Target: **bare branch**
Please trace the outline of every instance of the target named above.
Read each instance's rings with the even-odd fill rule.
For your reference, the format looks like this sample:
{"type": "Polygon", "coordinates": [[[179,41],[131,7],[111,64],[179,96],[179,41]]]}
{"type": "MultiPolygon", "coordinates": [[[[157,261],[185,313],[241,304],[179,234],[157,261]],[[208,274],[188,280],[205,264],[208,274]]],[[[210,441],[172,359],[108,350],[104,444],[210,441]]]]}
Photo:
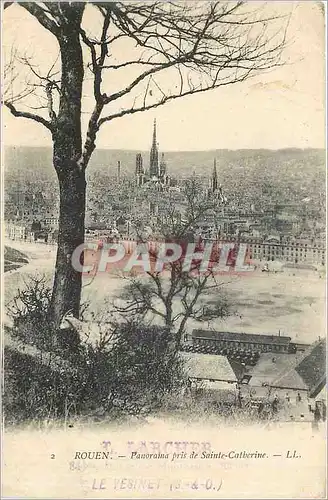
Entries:
{"type": "Polygon", "coordinates": [[[10,102],[8,101],[4,101],[4,105],[9,109],[13,116],[17,117],[21,117],[33,120],[41,124],[45,127],[52,132],[53,130],[51,123],[42,117],[41,116],[26,112],[17,110],[15,106],[10,102]]]}
{"type": "Polygon", "coordinates": [[[33,2],[20,2],[19,5],[25,9],[38,20],[41,25],[57,37],[59,34],[59,27],[55,21],[49,18],[46,14],[46,9],[42,6],[33,2]]]}
{"type": "Polygon", "coordinates": [[[244,8],[244,2],[216,2],[201,5],[197,4],[195,8],[169,2],[167,7],[161,1],[145,6],[139,4],[129,5],[115,5],[111,10],[113,23],[118,30],[135,40],[137,47],[142,49],[144,54],[137,58],[116,64],[105,65],[104,69],[122,70],[130,64],[140,69],[144,66],[149,66],[146,70],[141,72],[130,84],[105,98],[105,105],[118,101],[125,96],[133,93],[134,89],[144,83],[145,90],[141,91],[142,101],[136,104],[136,96],[132,106],[127,106],[99,119],[99,126],[108,121],[125,115],[155,108],[175,99],[244,81],[263,71],[280,65],[281,54],[286,42],[286,30],[269,32],[268,27],[280,17],[276,16],[259,16],[260,9],[248,12],[244,8]],[[171,92],[162,86],[160,79],[154,79],[155,74],[160,76],[174,67],[178,70],[180,84],[177,92],[171,92]],[[151,81],[159,92],[159,97],[151,102],[146,102],[149,91],[151,81]]]}

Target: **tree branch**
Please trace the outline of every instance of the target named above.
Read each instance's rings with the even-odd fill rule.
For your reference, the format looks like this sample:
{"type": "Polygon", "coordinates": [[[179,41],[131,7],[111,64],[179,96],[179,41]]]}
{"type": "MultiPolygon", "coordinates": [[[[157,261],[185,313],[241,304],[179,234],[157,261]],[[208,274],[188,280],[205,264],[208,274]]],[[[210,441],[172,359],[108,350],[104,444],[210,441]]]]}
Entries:
{"type": "Polygon", "coordinates": [[[101,118],[98,122],[99,127],[105,123],[114,119],[122,117],[128,114],[132,114],[156,108],[176,99],[190,95],[194,95],[194,94],[208,91],[220,87],[233,84],[244,81],[246,78],[250,78],[249,73],[239,79],[235,79],[232,83],[231,81],[217,85],[211,85],[210,87],[195,89],[193,88],[180,94],[180,93],[163,97],[161,101],[151,104],[144,106],[140,106],[137,108],[133,108],[125,109],[111,115],[106,116],[101,118]]]}
{"type": "Polygon", "coordinates": [[[42,26],[53,34],[57,37],[60,33],[59,27],[55,21],[46,16],[45,9],[41,6],[33,2],[20,2],[19,5],[25,9],[33,16],[37,19],[42,26]]]}
{"type": "Polygon", "coordinates": [[[42,124],[45,127],[52,132],[53,130],[52,124],[41,116],[27,112],[17,110],[15,106],[10,102],[8,101],[4,101],[4,105],[8,108],[13,116],[17,117],[21,117],[33,120],[37,122],[42,124]]]}

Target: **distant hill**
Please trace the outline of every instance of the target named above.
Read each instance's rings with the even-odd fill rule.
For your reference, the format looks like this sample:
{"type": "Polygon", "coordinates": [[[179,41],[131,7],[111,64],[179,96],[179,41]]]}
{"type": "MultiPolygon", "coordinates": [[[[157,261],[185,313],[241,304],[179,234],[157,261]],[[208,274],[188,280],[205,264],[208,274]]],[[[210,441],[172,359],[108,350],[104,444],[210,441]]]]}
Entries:
{"type": "MultiPolygon", "coordinates": [[[[318,149],[303,149],[289,148],[291,149],[272,150],[260,149],[226,150],[166,152],[165,157],[170,175],[181,176],[191,175],[194,169],[196,174],[209,175],[213,167],[214,158],[217,158],[217,166],[219,174],[232,173],[231,169],[236,173],[245,173],[245,169],[257,175],[271,168],[276,169],[278,174],[284,174],[287,166],[291,174],[302,175],[324,173],[325,169],[325,151],[318,149]]],[[[52,166],[52,152],[50,148],[23,147],[5,147],[5,180],[24,178],[55,179],[56,175],[52,166]]],[[[149,152],[133,150],[110,150],[98,149],[93,153],[88,170],[90,176],[95,172],[106,171],[107,175],[115,175],[118,161],[121,161],[121,170],[123,174],[133,175],[135,167],[135,158],[138,151],[143,154],[144,164],[147,169],[149,158],[149,152]]]]}
{"type": "MultiPolygon", "coordinates": [[[[169,174],[174,177],[185,178],[192,175],[193,171],[205,180],[212,174],[214,158],[216,160],[218,177],[233,210],[239,207],[255,207],[260,210],[275,205],[284,207],[288,205],[291,211],[305,217],[310,229],[316,221],[323,225],[325,218],[326,195],[325,184],[325,151],[317,149],[245,150],[225,150],[166,152],[165,157],[169,174]]],[[[4,157],[5,167],[4,171],[5,217],[12,218],[17,213],[17,205],[35,213],[42,213],[50,217],[55,213],[59,198],[59,188],[52,162],[52,152],[50,148],[16,147],[6,147],[4,157]]],[[[132,178],[135,170],[135,158],[138,151],[132,150],[105,150],[99,149],[94,152],[87,171],[87,214],[102,213],[107,202],[111,203],[109,195],[117,195],[117,189],[111,190],[112,178],[117,174],[117,162],[121,161],[121,174],[132,178]]],[[[143,152],[145,169],[149,164],[149,151],[143,152]]]]}
{"type": "MultiPolygon", "coordinates": [[[[316,149],[293,149],[271,150],[260,149],[256,150],[223,150],[183,152],[166,152],[165,157],[169,174],[174,177],[184,178],[194,173],[205,178],[211,175],[214,159],[216,159],[219,182],[223,186],[228,199],[238,206],[243,204],[266,207],[272,204],[293,205],[310,220],[323,219],[325,211],[325,151],[316,149]]],[[[17,200],[24,191],[25,203],[31,207],[33,203],[44,208],[45,213],[51,215],[53,206],[58,202],[59,189],[55,171],[52,165],[52,152],[50,148],[10,147],[5,149],[5,185],[6,215],[14,213],[17,200]]],[[[135,169],[135,158],[138,151],[130,150],[105,150],[99,149],[94,152],[87,171],[88,200],[106,199],[111,190],[111,179],[117,173],[117,162],[121,161],[121,174],[127,176],[133,177],[135,169]]],[[[143,152],[145,169],[149,164],[149,152],[143,152]]],[[[94,200],[86,206],[92,211],[94,200]]]]}

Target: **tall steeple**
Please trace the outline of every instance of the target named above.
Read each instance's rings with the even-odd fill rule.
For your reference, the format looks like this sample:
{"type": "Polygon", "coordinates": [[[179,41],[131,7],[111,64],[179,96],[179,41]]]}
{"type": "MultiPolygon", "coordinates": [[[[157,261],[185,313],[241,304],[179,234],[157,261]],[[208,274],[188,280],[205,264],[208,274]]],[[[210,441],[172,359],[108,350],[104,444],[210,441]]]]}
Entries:
{"type": "Polygon", "coordinates": [[[152,147],[155,148],[157,147],[156,129],[156,118],[154,119],[153,130],[153,134],[152,147]]]}
{"type": "Polygon", "coordinates": [[[214,159],[214,164],[212,178],[212,191],[215,192],[217,191],[218,187],[218,178],[217,174],[216,159],[214,159]]]}
{"type": "Polygon", "coordinates": [[[151,177],[155,176],[158,177],[159,175],[159,168],[158,149],[156,133],[156,119],[154,119],[153,133],[152,144],[150,154],[150,164],[149,173],[151,177]]]}
{"type": "Polygon", "coordinates": [[[117,178],[119,182],[121,178],[121,163],[122,162],[118,161],[117,168],[117,178]]]}

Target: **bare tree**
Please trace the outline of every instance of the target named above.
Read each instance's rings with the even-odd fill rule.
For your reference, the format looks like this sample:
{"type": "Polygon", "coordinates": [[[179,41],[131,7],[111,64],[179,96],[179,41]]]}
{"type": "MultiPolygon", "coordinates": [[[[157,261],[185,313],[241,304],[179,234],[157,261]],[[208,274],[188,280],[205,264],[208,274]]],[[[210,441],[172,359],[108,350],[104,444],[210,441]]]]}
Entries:
{"type": "Polygon", "coordinates": [[[101,125],[123,116],[155,108],[175,99],[243,81],[259,73],[281,64],[281,55],[286,39],[286,26],[281,29],[281,20],[265,12],[262,7],[240,1],[176,2],[167,1],[127,2],[36,2],[7,3],[5,7],[26,9],[48,33],[52,34],[58,46],[60,65],[54,60],[47,71],[42,72],[26,57],[20,60],[30,70],[25,89],[19,91],[19,99],[10,91],[4,98],[4,104],[14,116],[33,120],[47,129],[51,135],[53,146],[53,164],[58,177],[60,192],[60,210],[57,258],[50,312],[54,324],[58,326],[63,315],[68,310],[73,310],[76,317],[79,313],[82,276],[72,267],[71,256],[75,248],[84,242],[84,228],[86,193],[85,171],[96,145],[96,137],[101,125]],[[90,113],[85,139],[81,128],[82,90],[91,76],[93,108],[90,113]],[[31,89],[42,100],[32,111],[28,109],[31,89]],[[91,29],[89,21],[94,16],[96,20],[91,29]],[[93,32],[95,26],[99,27],[99,33],[93,32]],[[114,81],[120,82],[115,89],[114,81]]]}
{"type": "MultiPolygon", "coordinates": [[[[138,316],[141,321],[151,321],[156,317],[173,333],[175,347],[178,348],[189,319],[209,323],[213,320],[219,318],[223,319],[233,312],[223,287],[229,282],[220,280],[215,267],[219,260],[220,254],[216,252],[214,246],[210,258],[211,262],[203,270],[201,258],[191,259],[189,270],[184,267],[188,242],[193,237],[198,226],[207,215],[214,215],[220,200],[216,197],[208,196],[198,184],[196,179],[191,178],[186,184],[184,192],[186,205],[182,214],[172,202],[165,218],[159,224],[163,241],[170,242],[176,242],[182,246],[184,251],[179,259],[166,263],[164,269],[160,271],[154,267],[146,272],[148,279],[144,276],[132,277],[119,298],[114,301],[114,309],[125,318],[134,319],[138,316]]],[[[155,249],[148,252],[155,262],[159,257],[159,251],[155,249]]],[[[203,251],[199,244],[194,243],[193,247],[196,254],[203,251]]]]}

